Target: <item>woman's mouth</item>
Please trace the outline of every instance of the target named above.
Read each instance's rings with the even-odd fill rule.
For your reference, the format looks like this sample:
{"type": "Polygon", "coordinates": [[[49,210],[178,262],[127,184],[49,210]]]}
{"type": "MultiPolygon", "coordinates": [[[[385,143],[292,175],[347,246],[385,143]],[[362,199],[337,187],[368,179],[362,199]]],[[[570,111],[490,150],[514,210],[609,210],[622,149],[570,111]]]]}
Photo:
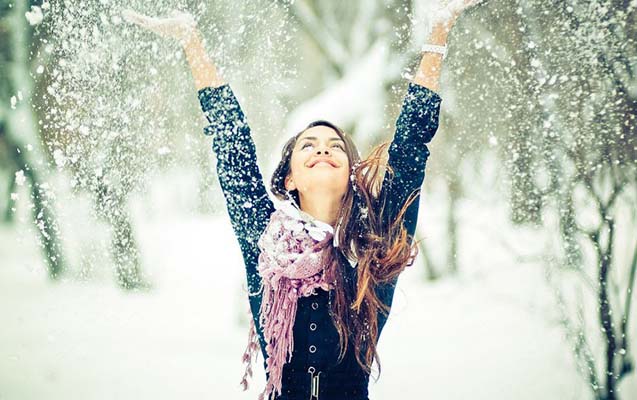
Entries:
{"type": "Polygon", "coordinates": [[[317,159],[319,160],[314,160],[314,161],[310,163],[309,168],[312,168],[317,165],[325,165],[333,167],[337,167],[337,165],[334,161],[326,159],[317,159]]]}

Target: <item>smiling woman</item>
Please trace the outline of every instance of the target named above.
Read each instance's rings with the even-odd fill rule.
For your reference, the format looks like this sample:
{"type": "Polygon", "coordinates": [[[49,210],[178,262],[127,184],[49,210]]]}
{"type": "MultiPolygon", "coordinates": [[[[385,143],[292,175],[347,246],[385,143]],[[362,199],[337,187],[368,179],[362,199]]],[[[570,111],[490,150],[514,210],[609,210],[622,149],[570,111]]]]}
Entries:
{"type": "Polygon", "coordinates": [[[427,146],[437,130],[441,97],[436,93],[447,34],[456,18],[474,0],[456,0],[454,9],[435,26],[414,81],[409,83],[393,139],[374,148],[368,157],[362,159],[351,137],[331,122],[321,120],[313,122],[286,142],[271,181],[271,192],[281,201],[276,206],[268,195],[257,162],[255,145],[245,116],[230,86],[221,80],[214,65],[208,58],[192,17],[177,13],[166,19],[155,19],[128,12],[127,19],[161,34],[177,38],[184,47],[195,81],[201,106],[210,123],[204,132],[212,137],[212,146],[217,159],[217,170],[232,225],[244,257],[252,316],[248,347],[242,360],[248,364],[242,383],[247,387],[253,357],[260,348],[268,381],[261,397],[280,399],[367,400],[369,376],[374,362],[380,367],[376,350],[379,337],[388,317],[398,276],[415,258],[418,246],[412,241],[418,216],[419,198],[429,152],[427,146]]]}
{"type": "MultiPolygon", "coordinates": [[[[344,197],[349,187],[350,167],[350,158],[354,162],[358,161],[358,153],[353,142],[347,144],[343,131],[326,121],[317,121],[312,123],[293,140],[289,141],[284,147],[282,159],[286,159],[292,149],[288,165],[279,165],[289,171],[284,180],[285,190],[294,196],[300,208],[312,215],[317,219],[334,226],[344,197]]],[[[275,186],[277,182],[272,181],[275,186]]]]}

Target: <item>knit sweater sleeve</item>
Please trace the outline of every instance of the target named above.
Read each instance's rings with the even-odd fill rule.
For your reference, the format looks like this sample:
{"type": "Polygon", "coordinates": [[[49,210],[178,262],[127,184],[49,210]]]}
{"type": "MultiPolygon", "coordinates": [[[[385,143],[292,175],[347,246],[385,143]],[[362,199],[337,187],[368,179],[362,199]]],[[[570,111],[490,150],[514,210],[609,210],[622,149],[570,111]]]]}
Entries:
{"type": "MultiPolygon", "coordinates": [[[[402,107],[401,112],[396,122],[396,129],[394,137],[388,150],[389,156],[388,163],[394,173],[392,177],[387,173],[382,186],[381,196],[385,195],[389,212],[386,217],[393,220],[408,198],[410,194],[420,189],[424,181],[426,163],[430,154],[427,144],[431,141],[437,130],[438,126],[441,98],[437,93],[425,87],[414,83],[410,83],[402,107]]],[[[415,221],[407,219],[404,223],[412,235],[415,228],[415,221]]]]}
{"type": "MultiPolygon", "coordinates": [[[[389,155],[388,163],[394,173],[392,178],[386,173],[381,189],[381,199],[385,198],[385,213],[383,217],[387,222],[393,221],[412,193],[418,194],[424,181],[426,163],[430,153],[427,145],[433,138],[438,128],[441,99],[437,93],[423,86],[414,83],[410,83],[397,121],[395,134],[388,151],[389,155]]],[[[409,235],[413,236],[416,228],[420,198],[418,196],[406,210],[404,225],[409,235]]],[[[397,279],[392,282],[378,287],[377,294],[384,303],[391,306],[395,286],[397,279]]]]}
{"type": "Polygon", "coordinates": [[[248,289],[253,293],[258,290],[261,282],[257,270],[259,250],[257,244],[259,238],[266,227],[271,214],[274,210],[273,204],[266,191],[262,175],[258,167],[256,151],[250,128],[238,101],[229,85],[225,84],[218,87],[208,87],[198,90],[198,96],[202,109],[210,124],[203,130],[206,135],[212,136],[212,148],[217,160],[216,166],[217,174],[226,202],[227,210],[245,262],[247,273],[248,289]]]}

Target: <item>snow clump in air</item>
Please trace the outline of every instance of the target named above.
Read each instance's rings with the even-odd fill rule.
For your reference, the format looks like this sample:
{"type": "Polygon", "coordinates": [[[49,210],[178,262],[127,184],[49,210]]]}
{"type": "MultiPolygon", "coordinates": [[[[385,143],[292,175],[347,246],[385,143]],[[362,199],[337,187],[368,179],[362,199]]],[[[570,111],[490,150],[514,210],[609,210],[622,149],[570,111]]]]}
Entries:
{"type": "Polygon", "coordinates": [[[37,25],[41,23],[43,19],[43,15],[42,10],[39,6],[31,6],[31,11],[25,12],[25,16],[30,25],[35,26],[33,25],[37,25]]]}

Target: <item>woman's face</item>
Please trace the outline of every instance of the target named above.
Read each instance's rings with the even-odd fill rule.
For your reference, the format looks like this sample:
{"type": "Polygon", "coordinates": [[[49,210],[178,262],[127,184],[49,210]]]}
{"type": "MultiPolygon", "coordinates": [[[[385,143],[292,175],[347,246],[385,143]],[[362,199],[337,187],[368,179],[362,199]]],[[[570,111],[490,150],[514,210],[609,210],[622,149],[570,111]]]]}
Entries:
{"type": "Polygon", "coordinates": [[[349,160],[345,148],[346,144],[334,130],[327,126],[316,126],[306,130],[299,136],[293,149],[290,164],[290,171],[284,185],[289,192],[297,188],[301,196],[306,196],[312,193],[323,193],[327,192],[340,194],[341,199],[347,192],[349,181],[350,169],[349,160]]]}

